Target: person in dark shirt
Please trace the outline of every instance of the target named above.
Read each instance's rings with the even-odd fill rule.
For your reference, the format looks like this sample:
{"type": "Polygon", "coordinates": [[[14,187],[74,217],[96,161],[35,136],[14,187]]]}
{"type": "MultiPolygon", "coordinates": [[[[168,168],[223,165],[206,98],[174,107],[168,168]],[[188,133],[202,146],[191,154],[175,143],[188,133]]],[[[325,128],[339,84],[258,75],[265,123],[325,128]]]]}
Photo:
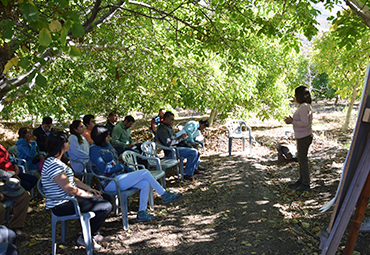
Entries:
{"type": "Polygon", "coordinates": [[[51,132],[53,131],[52,126],[52,118],[47,116],[43,118],[42,123],[39,127],[33,130],[33,135],[38,139],[36,140],[40,151],[45,152],[46,150],[46,140],[50,133],[51,132]]]}
{"type": "Polygon", "coordinates": [[[163,117],[165,113],[165,108],[164,110],[163,108],[159,110],[158,116],[157,116],[153,118],[152,119],[150,129],[152,133],[153,137],[157,134],[156,133],[157,128],[163,120],[163,117]]]}
{"type": "Polygon", "coordinates": [[[115,123],[117,122],[118,116],[116,112],[113,111],[109,113],[107,122],[105,126],[108,128],[109,135],[112,136],[112,132],[114,127],[115,127],[115,123]]]}

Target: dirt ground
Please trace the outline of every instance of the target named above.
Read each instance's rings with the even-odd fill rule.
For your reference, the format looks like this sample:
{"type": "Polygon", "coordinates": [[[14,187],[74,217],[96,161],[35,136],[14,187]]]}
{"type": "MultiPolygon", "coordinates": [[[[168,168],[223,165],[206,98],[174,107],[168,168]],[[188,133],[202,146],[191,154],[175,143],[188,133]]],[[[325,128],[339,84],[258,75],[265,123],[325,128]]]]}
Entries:
{"type": "MultiPolygon", "coordinates": [[[[184,196],[179,202],[165,206],[161,204],[161,199],[156,195],[154,215],[159,216],[159,220],[149,223],[135,223],[138,206],[138,195],[133,195],[129,210],[130,231],[124,231],[122,227],[121,215],[110,214],[100,232],[105,236],[110,237],[111,241],[103,244],[104,249],[93,254],[321,254],[319,232],[329,223],[332,209],[325,213],[320,213],[318,209],[330,200],[335,195],[344,161],[348,150],[355,121],[355,108],[350,130],[344,133],[340,129],[344,120],[343,105],[335,106],[329,101],[314,107],[314,139],[309,152],[311,175],[311,192],[297,192],[290,189],[288,184],[298,178],[297,163],[284,164],[278,163],[275,142],[289,136],[293,128],[277,121],[271,121],[263,123],[255,119],[249,121],[253,131],[254,141],[251,155],[248,144],[245,152],[242,151],[241,141],[234,141],[232,156],[228,156],[227,129],[219,123],[205,131],[205,147],[202,151],[201,164],[206,167],[205,174],[200,176],[197,181],[178,183],[175,170],[167,174],[167,187],[172,190],[183,192],[184,196]]],[[[31,203],[33,210],[27,217],[24,232],[28,234],[28,238],[16,243],[20,250],[20,254],[51,254],[51,225],[50,212],[46,210],[44,201],[37,192],[31,203]]],[[[76,240],[81,232],[79,221],[68,223],[66,243],[62,244],[59,231],[57,254],[86,254],[85,248],[77,246],[76,240]]],[[[356,254],[369,254],[369,243],[370,233],[360,233],[355,248],[356,254]]],[[[150,138],[147,128],[137,126],[133,133],[134,141],[144,141],[150,138]]],[[[4,124],[2,132],[3,140],[15,129],[4,124]]],[[[342,254],[348,232],[347,230],[336,254],[342,254]]]]}

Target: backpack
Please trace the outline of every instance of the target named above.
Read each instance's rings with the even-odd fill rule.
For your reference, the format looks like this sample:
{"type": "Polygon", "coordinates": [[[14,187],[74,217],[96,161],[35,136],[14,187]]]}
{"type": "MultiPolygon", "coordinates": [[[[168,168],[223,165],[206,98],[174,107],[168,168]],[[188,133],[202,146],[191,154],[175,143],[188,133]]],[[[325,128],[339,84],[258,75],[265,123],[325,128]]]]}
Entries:
{"type": "Polygon", "coordinates": [[[293,162],[298,162],[297,157],[297,151],[295,146],[286,141],[279,141],[276,143],[276,147],[278,154],[278,162],[288,163],[293,162]]]}

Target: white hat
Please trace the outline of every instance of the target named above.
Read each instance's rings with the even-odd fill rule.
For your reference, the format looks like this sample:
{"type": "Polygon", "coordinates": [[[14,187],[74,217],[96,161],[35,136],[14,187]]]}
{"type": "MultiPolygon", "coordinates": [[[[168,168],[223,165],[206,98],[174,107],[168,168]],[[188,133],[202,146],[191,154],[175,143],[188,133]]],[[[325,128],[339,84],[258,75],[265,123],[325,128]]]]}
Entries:
{"type": "Polygon", "coordinates": [[[10,178],[4,183],[0,184],[0,192],[7,196],[13,197],[21,195],[25,190],[20,184],[20,180],[16,178],[10,178]]]}

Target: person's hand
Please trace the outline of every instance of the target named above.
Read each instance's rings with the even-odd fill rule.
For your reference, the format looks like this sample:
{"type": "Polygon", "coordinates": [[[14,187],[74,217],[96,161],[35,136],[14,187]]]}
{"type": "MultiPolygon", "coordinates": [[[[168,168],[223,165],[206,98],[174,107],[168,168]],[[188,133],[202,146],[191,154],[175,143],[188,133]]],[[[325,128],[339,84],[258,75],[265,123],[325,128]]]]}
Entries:
{"type": "Polygon", "coordinates": [[[14,166],[14,172],[17,176],[19,174],[19,170],[18,165],[14,164],[16,165],[12,165],[14,166]]]}
{"type": "Polygon", "coordinates": [[[39,159],[42,160],[44,160],[44,156],[43,155],[39,155],[39,159]]]}
{"type": "Polygon", "coordinates": [[[35,136],[32,134],[31,133],[30,140],[32,142],[37,140],[36,136],[35,136]]]}
{"type": "Polygon", "coordinates": [[[289,116],[284,119],[284,120],[286,124],[292,124],[293,120],[294,119],[290,116],[289,116]]]}
{"type": "Polygon", "coordinates": [[[184,133],[180,135],[182,136],[181,137],[184,139],[188,136],[186,135],[188,134],[184,133]]]}
{"type": "Polygon", "coordinates": [[[0,202],[4,200],[4,196],[1,192],[0,195],[0,202]]]}
{"type": "Polygon", "coordinates": [[[90,189],[86,191],[92,194],[92,196],[100,198],[102,198],[102,193],[99,191],[94,189],[90,189]]]}

